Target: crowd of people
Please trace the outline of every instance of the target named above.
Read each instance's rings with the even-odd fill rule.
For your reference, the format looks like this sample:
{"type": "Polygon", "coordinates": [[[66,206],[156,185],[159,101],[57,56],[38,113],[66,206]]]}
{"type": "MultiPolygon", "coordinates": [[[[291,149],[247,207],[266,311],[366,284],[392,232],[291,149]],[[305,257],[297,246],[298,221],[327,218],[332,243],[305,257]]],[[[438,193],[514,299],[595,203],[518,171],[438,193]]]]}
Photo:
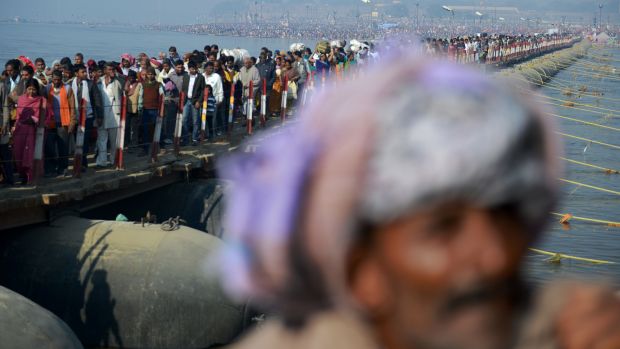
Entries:
{"type": "MultiPolygon", "coordinates": [[[[0,101],[3,110],[0,146],[3,184],[31,183],[41,175],[48,177],[69,176],[69,160],[76,152],[76,136],[80,129],[84,135],[79,151],[82,155],[81,171],[87,171],[89,150],[95,151],[95,168],[107,168],[116,165],[118,151],[137,152],[139,156],[149,156],[155,138],[159,140],[157,146],[162,149],[169,147],[177,140],[179,147],[222,138],[230,126],[229,116],[247,118],[248,112],[255,116],[251,122],[254,127],[259,110],[265,113],[264,118],[275,117],[284,112],[290,115],[315,85],[324,85],[327,78],[341,79],[346,75],[355,75],[362,66],[377,60],[380,51],[374,43],[353,40],[347,45],[345,41],[319,42],[314,50],[301,44],[292,45],[290,50],[273,50],[263,47],[256,58],[243,50],[220,50],[216,44],[206,46],[201,50],[180,54],[174,46],[154,57],[141,53],[135,57],[127,53],[115,60],[101,61],[88,60],[80,53],[48,63],[42,58],[30,59],[23,56],[6,62],[0,86],[0,101]],[[161,127],[156,127],[158,116],[162,117],[161,127]],[[183,115],[178,123],[177,114],[183,115]],[[20,176],[16,181],[14,171],[20,176]]],[[[465,63],[499,63],[521,58],[526,54],[571,44],[573,35],[517,36],[483,34],[456,38],[451,40],[431,39],[424,40],[423,47],[427,54],[465,63]]]]}
{"type": "MultiPolygon", "coordinates": [[[[388,23],[380,23],[375,20],[370,21],[353,19],[348,21],[341,19],[331,19],[327,21],[305,21],[285,20],[275,23],[204,23],[184,25],[176,25],[154,24],[142,26],[148,30],[181,32],[185,33],[204,35],[264,38],[277,38],[295,40],[323,40],[327,38],[355,38],[367,40],[379,40],[394,36],[413,37],[449,38],[458,36],[454,33],[482,33],[486,32],[503,33],[510,36],[529,35],[547,32],[548,26],[533,25],[529,21],[527,25],[496,21],[495,23],[487,22],[483,24],[474,25],[469,21],[449,21],[439,18],[432,20],[428,18],[418,22],[414,19],[408,18],[394,19],[388,23]]],[[[578,27],[563,25],[565,32],[580,30],[578,27]]]]}
{"type": "Polygon", "coordinates": [[[482,33],[482,34],[470,36],[461,36],[450,39],[436,39],[426,38],[424,45],[425,51],[432,56],[440,56],[447,57],[451,60],[461,63],[470,63],[499,64],[512,63],[517,60],[522,59],[537,53],[547,51],[549,47],[553,48],[562,47],[571,44],[577,38],[573,33],[538,35],[510,35],[490,34],[482,33]]]}
{"type": "Polygon", "coordinates": [[[165,26],[161,25],[146,27],[151,29],[184,32],[194,34],[204,34],[220,36],[254,37],[261,38],[279,38],[296,40],[301,39],[346,38],[357,38],[378,39],[387,35],[404,34],[408,32],[396,28],[392,28],[388,30],[383,30],[373,29],[368,26],[352,25],[329,25],[322,23],[304,23],[301,25],[278,24],[268,25],[241,23],[209,23],[207,24],[179,25],[174,26],[172,25],[165,26]]]}

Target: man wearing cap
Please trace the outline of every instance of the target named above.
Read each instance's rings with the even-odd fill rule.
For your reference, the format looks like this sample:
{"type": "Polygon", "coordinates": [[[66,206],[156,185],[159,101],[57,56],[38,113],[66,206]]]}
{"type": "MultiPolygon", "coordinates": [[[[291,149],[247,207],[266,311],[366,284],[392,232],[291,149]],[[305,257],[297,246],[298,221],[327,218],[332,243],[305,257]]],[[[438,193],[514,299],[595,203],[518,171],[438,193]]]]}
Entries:
{"type": "Polygon", "coordinates": [[[372,71],[325,94],[320,103],[310,105],[298,124],[268,139],[253,155],[242,154],[221,165],[221,177],[232,180],[227,205],[225,238],[229,241],[221,256],[223,285],[232,297],[249,298],[279,319],[269,321],[235,348],[302,348],[473,349],[620,348],[620,299],[609,289],[591,282],[553,283],[537,291],[525,282],[521,271],[528,248],[539,239],[558,196],[558,151],[560,143],[543,107],[526,93],[462,67],[443,62],[413,61],[410,55],[402,54],[391,57],[380,71],[372,71]]]}

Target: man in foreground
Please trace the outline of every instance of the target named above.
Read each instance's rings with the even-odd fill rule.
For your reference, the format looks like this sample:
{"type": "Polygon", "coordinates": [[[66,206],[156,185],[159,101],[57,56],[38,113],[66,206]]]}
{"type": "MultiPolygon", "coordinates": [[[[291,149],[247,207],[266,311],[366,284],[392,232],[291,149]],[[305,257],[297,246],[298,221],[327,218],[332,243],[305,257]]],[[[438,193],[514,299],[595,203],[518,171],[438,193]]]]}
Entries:
{"type": "Polygon", "coordinates": [[[446,63],[421,61],[413,65],[409,56],[403,55],[381,65],[390,69],[374,70],[325,94],[304,113],[298,127],[285,130],[264,143],[256,154],[235,157],[223,166],[221,176],[235,182],[228,196],[227,230],[228,247],[222,255],[224,285],[232,296],[249,297],[281,320],[269,322],[236,346],[240,348],[372,348],[401,349],[620,348],[620,300],[609,288],[580,283],[552,284],[537,292],[524,283],[521,268],[528,247],[538,239],[556,202],[559,143],[542,107],[526,95],[469,70],[446,63]]]}

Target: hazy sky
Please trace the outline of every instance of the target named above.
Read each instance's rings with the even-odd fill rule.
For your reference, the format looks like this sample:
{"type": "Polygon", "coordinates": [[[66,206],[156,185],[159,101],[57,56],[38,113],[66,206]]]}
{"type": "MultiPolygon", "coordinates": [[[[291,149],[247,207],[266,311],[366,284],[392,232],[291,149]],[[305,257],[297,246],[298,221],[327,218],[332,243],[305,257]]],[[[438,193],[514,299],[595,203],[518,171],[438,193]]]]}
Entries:
{"type": "MultiPolygon", "coordinates": [[[[253,0],[81,0],[43,0],[11,1],[10,7],[2,0],[3,6],[0,18],[19,16],[26,18],[58,20],[74,20],[85,19],[106,22],[113,19],[125,23],[168,23],[181,24],[196,23],[199,16],[205,18],[211,8],[217,5],[221,9],[243,11],[248,3],[253,3],[253,0]]],[[[488,6],[512,5],[525,9],[551,11],[555,10],[574,11],[583,11],[589,14],[596,12],[598,3],[604,4],[606,13],[619,14],[619,0],[484,0],[488,6]]],[[[313,7],[315,3],[343,4],[349,4],[357,7],[361,1],[357,0],[256,0],[259,2],[289,4],[307,4],[313,7]]],[[[401,3],[411,6],[416,3],[420,3],[421,8],[431,6],[436,7],[440,4],[460,4],[475,5],[479,4],[481,0],[401,0],[401,3]]],[[[373,0],[373,2],[389,2],[389,0],[373,0]]]]}
{"type": "Polygon", "coordinates": [[[48,18],[52,20],[68,20],[85,18],[104,22],[114,19],[120,22],[155,23],[160,21],[170,23],[188,23],[195,22],[197,15],[193,14],[201,11],[200,15],[205,12],[199,10],[210,6],[218,0],[99,0],[29,0],[27,1],[12,1],[11,6],[4,5],[0,17],[6,17],[21,16],[27,18],[48,18]]]}

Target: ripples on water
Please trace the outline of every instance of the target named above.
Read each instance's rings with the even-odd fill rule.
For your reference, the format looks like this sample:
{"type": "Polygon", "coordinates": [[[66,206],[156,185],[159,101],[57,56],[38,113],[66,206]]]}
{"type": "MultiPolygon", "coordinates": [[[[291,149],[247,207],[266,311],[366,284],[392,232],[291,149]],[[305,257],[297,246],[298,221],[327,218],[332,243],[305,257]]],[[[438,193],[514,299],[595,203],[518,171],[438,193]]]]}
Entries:
{"type": "MultiPolygon", "coordinates": [[[[262,39],[229,37],[203,36],[180,33],[147,31],[133,27],[107,26],[91,28],[83,25],[61,25],[0,23],[0,61],[4,62],[22,54],[31,58],[42,57],[51,65],[52,60],[67,56],[71,58],[77,52],[82,52],[87,59],[103,60],[110,59],[118,60],[120,55],[125,52],[136,54],[143,51],[152,56],[174,44],[180,53],[202,48],[206,44],[218,43],[221,48],[243,47],[256,55],[263,45],[273,49],[287,49],[292,40],[286,39],[262,39]]],[[[620,229],[574,221],[570,230],[564,230],[553,216],[549,229],[538,244],[541,249],[589,258],[613,261],[619,263],[615,265],[597,265],[567,260],[552,265],[546,262],[547,257],[533,254],[528,256],[526,269],[529,278],[535,283],[557,277],[577,275],[581,277],[605,277],[620,285],[620,229]]],[[[567,96],[562,94],[563,88],[571,88],[576,95],[580,86],[588,86],[588,92],[599,91],[604,93],[603,98],[584,95],[575,101],[582,103],[599,103],[598,107],[620,111],[620,49],[593,49],[591,53],[598,56],[609,54],[611,60],[605,63],[618,69],[615,79],[605,77],[597,78],[596,73],[584,67],[584,63],[595,61],[592,57],[587,57],[566,70],[560,72],[548,85],[537,91],[551,97],[566,100],[567,96]]],[[[563,184],[564,197],[558,211],[579,216],[615,221],[620,221],[620,196],[563,184]]],[[[578,140],[563,138],[566,158],[591,163],[599,166],[620,170],[620,150],[612,149],[578,140]]],[[[620,192],[620,175],[608,175],[599,170],[563,162],[566,167],[564,178],[620,192]]],[[[556,119],[562,132],[620,146],[620,132],[598,128],[565,120],[556,119]]],[[[603,114],[557,106],[555,113],[620,128],[620,112],[604,112],[603,114]]],[[[315,42],[305,41],[308,46],[314,47],[315,42]]]]}
{"type": "MultiPolygon", "coordinates": [[[[553,106],[556,114],[615,127],[620,129],[620,49],[604,48],[592,48],[589,55],[572,66],[556,75],[548,85],[538,90],[547,96],[563,100],[570,99],[562,92],[569,87],[575,95],[571,97],[576,103],[592,104],[596,108],[578,105],[574,108],[562,106],[563,102],[548,100],[561,106],[553,106]],[[587,63],[599,66],[609,65],[617,69],[616,73],[602,73],[586,68],[587,63]],[[597,62],[595,56],[611,55],[608,62],[597,62]],[[591,96],[592,92],[604,92],[603,96],[591,96]],[[578,98],[582,86],[588,90],[578,98]],[[613,111],[608,111],[597,108],[605,108],[613,111]]],[[[583,262],[564,260],[557,266],[545,262],[546,257],[539,255],[528,256],[527,270],[530,277],[535,281],[539,281],[568,276],[591,277],[605,277],[620,286],[620,228],[573,221],[570,230],[565,230],[558,222],[558,218],[553,216],[550,226],[538,245],[541,249],[576,256],[611,261],[618,263],[614,265],[595,265],[583,262]]],[[[620,222],[620,196],[570,184],[562,184],[563,197],[558,212],[569,213],[578,216],[620,222]]],[[[620,170],[620,149],[614,149],[578,140],[563,137],[565,157],[570,159],[593,164],[602,167],[620,170]]],[[[570,180],[620,192],[620,174],[606,174],[601,170],[561,161],[565,169],[563,177],[570,180]]],[[[561,132],[598,141],[620,146],[620,132],[582,124],[550,116],[554,118],[561,132]]]]}

